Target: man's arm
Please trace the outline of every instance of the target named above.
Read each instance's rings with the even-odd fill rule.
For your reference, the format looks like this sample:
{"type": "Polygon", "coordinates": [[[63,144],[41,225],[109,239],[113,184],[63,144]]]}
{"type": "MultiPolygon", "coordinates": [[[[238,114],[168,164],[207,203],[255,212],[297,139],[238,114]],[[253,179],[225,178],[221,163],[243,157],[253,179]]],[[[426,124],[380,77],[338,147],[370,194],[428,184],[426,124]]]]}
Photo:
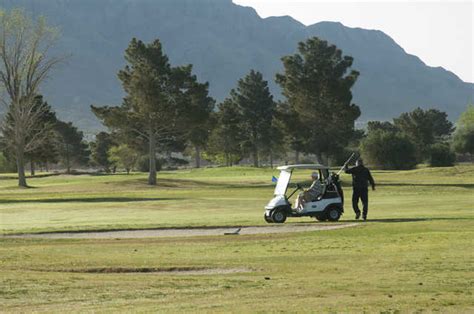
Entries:
{"type": "Polygon", "coordinates": [[[371,174],[370,170],[367,169],[368,175],[368,179],[372,187],[372,190],[375,190],[375,182],[371,174]]]}
{"type": "Polygon", "coordinates": [[[344,168],[345,173],[348,174],[353,174],[355,167],[351,168],[348,168],[348,167],[347,163],[344,168]]]}

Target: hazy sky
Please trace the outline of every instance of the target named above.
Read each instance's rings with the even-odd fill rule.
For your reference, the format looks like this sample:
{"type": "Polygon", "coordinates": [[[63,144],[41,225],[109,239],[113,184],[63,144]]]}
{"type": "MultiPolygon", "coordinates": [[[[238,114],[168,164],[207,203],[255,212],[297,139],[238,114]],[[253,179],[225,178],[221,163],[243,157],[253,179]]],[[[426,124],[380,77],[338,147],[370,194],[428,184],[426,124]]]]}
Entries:
{"type": "Polygon", "coordinates": [[[255,8],[261,17],[289,15],[307,25],[322,21],[338,21],[347,26],[381,30],[390,36],[409,53],[416,55],[430,66],[441,66],[453,72],[465,81],[474,82],[474,47],[473,30],[474,0],[454,1],[447,0],[441,1],[432,1],[420,0],[416,1],[400,0],[359,1],[327,0],[233,0],[234,3],[255,8]]]}

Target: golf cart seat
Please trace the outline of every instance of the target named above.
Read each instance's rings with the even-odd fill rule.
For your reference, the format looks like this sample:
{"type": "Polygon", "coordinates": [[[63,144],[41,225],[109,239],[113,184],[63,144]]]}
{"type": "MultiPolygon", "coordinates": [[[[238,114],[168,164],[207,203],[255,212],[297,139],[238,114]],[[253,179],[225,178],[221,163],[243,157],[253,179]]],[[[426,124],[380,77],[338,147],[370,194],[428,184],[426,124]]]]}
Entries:
{"type": "Polygon", "coordinates": [[[339,197],[339,194],[336,187],[333,183],[330,183],[325,190],[325,192],[322,197],[322,199],[326,199],[335,198],[339,197]]]}
{"type": "Polygon", "coordinates": [[[323,189],[322,193],[313,199],[311,199],[311,202],[319,201],[319,200],[323,199],[327,192],[328,188],[328,181],[327,179],[323,179],[322,181],[321,179],[322,186],[323,184],[323,189]]]}

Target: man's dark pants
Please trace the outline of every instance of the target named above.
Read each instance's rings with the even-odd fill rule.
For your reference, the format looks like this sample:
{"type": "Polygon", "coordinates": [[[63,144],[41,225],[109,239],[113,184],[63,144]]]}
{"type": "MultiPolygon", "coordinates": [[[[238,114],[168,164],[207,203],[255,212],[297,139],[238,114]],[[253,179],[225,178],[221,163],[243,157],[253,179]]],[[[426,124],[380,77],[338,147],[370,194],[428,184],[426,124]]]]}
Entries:
{"type": "Polygon", "coordinates": [[[368,189],[366,188],[353,188],[352,203],[354,212],[357,214],[360,214],[360,210],[358,205],[359,201],[359,198],[362,202],[363,206],[363,217],[367,217],[368,209],[368,189]]]}

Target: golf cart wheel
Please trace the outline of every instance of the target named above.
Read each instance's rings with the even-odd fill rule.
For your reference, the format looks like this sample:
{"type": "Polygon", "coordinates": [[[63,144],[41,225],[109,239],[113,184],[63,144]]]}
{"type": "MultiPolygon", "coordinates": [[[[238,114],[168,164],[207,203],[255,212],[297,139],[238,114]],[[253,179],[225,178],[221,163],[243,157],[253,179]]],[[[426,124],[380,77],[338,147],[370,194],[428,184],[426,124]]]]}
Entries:
{"type": "Polygon", "coordinates": [[[285,212],[281,210],[277,210],[273,211],[271,218],[273,222],[278,223],[283,223],[285,222],[287,217],[285,212]]]}
{"type": "Polygon", "coordinates": [[[272,216],[266,216],[268,215],[264,214],[264,218],[267,223],[273,223],[273,221],[271,217],[272,216]]]}
{"type": "Polygon", "coordinates": [[[325,214],[321,214],[323,215],[319,215],[315,216],[315,219],[318,221],[323,222],[327,220],[328,219],[325,214]]]}
{"type": "Polygon", "coordinates": [[[335,206],[331,206],[327,211],[327,217],[329,221],[337,221],[340,219],[341,213],[339,208],[335,206]]]}

